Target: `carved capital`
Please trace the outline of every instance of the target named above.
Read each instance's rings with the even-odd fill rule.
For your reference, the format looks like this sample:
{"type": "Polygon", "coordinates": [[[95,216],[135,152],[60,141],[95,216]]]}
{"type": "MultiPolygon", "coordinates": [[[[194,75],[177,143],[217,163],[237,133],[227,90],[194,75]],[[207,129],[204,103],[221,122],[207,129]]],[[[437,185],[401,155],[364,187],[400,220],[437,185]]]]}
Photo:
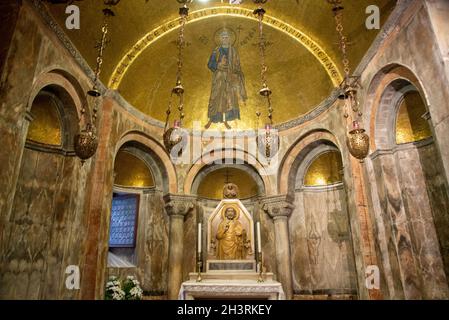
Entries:
{"type": "Polygon", "coordinates": [[[294,208],[295,208],[288,196],[276,196],[272,197],[269,197],[262,200],[262,208],[271,218],[275,220],[281,218],[288,218],[292,213],[294,208]]]}
{"type": "Polygon", "coordinates": [[[185,217],[189,213],[195,208],[196,201],[196,197],[189,196],[183,195],[168,194],[164,196],[165,205],[165,209],[167,213],[170,217],[185,217]]]}

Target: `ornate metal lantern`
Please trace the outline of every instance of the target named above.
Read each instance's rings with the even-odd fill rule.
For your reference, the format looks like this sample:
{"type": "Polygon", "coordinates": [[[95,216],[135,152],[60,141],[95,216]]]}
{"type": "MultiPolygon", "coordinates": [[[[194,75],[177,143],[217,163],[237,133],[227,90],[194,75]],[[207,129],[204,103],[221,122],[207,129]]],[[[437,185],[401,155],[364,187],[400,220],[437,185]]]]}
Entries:
{"type": "Polygon", "coordinates": [[[176,146],[181,143],[183,143],[182,144],[177,155],[179,156],[184,147],[186,147],[187,143],[187,136],[188,134],[186,130],[180,127],[180,121],[176,119],[174,126],[170,128],[164,132],[163,139],[164,145],[168,153],[171,154],[171,153],[175,146],[176,146]]]}
{"type": "Polygon", "coordinates": [[[347,140],[347,145],[350,152],[352,156],[362,161],[366,158],[369,152],[369,147],[370,143],[369,136],[366,134],[364,129],[360,128],[358,122],[354,122],[353,129],[348,133],[347,140]]]}
{"type": "Polygon", "coordinates": [[[87,159],[92,157],[96,152],[98,145],[98,136],[97,138],[95,127],[90,124],[87,124],[85,129],[83,129],[80,133],[75,136],[74,141],[74,148],[76,155],[80,158],[83,164],[87,159]]]}

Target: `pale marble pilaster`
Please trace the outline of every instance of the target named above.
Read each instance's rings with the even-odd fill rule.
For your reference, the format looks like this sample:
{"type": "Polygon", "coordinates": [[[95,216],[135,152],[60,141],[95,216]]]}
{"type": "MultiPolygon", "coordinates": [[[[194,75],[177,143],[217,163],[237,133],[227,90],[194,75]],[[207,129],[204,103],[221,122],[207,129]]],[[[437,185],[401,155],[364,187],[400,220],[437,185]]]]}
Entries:
{"type": "Polygon", "coordinates": [[[277,267],[277,278],[282,284],[287,299],[292,299],[293,295],[292,270],[291,269],[291,257],[289,241],[288,219],[292,213],[294,207],[293,205],[286,196],[277,196],[273,197],[269,197],[262,200],[263,205],[263,209],[274,221],[276,261],[277,267]]]}
{"type": "Polygon", "coordinates": [[[195,208],[195,197],[180,195],[169,194],[164,197],[165,205],[165,209],[170,219],[169,244],[168,279],[168,299],[172,300],[176,300],[178,297],[179,290],[183,281],[182,277],[183,255],[184,223],[184,219],[188,213],[189,213],[195,208]]]}

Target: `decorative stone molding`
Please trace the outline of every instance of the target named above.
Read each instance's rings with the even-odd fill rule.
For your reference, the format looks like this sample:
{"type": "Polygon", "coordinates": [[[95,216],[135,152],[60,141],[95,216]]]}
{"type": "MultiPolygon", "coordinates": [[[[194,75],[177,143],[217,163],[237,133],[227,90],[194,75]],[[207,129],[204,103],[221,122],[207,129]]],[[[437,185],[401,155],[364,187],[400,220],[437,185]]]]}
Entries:
{"type": "Polygon", "coordinates": [[[402,151],[414,149],[418,149],[424,147],[425,147],[434,143],[434,141],[433,137],[430,137],[419,141],[413,142],[397,145],[393,148],[383,149],[379,149],[373,152],[369,156],[371,160],[374,160],[380,156],[385,155],[392,155],[400,151],[402,151]]]}
{"type": "Polygon", "coordinates": [[[185,217],[189,213],[195,208],[196,201],[196,197],[186,195],[182,195],[168,194],[163,197],[165,204],[165,209],[169,217],[185,217]]]}
{"type": "Polygon", "coordinates": [[[285,195],[283,196],[276,196],[264,198],[262,201],[262,208],[271,218],[275,220],[281,218],[289,218],[292,213],[295,207],[292,203],[291,199],[285,195]]]}

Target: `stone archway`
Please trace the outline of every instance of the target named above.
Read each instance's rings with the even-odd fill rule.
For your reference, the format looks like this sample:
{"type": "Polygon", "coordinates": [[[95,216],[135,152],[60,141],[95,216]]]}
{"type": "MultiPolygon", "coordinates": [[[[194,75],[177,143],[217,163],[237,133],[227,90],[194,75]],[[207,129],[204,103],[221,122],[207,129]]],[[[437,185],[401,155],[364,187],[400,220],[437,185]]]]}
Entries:
{"type": "Polygon", "coordinates": [[[303,152],[307,148],[313,148],[313,145],[319,141],[333,144],[339,148],[339,144],[335,136],[330,132],[323,130],[317,130],[306,134],[297,140],[288,151],[281,161],[278,177],[278,188],[279,194],[287,194],[291,195],[294,193],[295,179],[298,168],[307,152],[303,152]]]}
{"type": "MultiPolygon", "coordinates": [[[[449,223],[447,216],[448,201],[447,184],[439,152],[434,138],[429,138],[404,144],[397,144],[395,137],[398,111],[407,94],[415,92],[426,110],[428,110],[425,93],[418,79],[408,68],[397,65],[391,65],[384,68],[374,77],[368,90],[366,102],[368,111],[364,120],[370,124],[372,154],[366,164],[373,204],[375,218],[379,235],[378,249],[384,258],[382,266],[389,298],[424,299],[446,298],[449,294],[447,279],[447,262],[443,261],[449,246],[447,230],[449,223]]],[[[429,111],[421,116],[430,120],[429,111]]],[[[432,120],[427,122],[434,133],[432,120]]]]}
{"type": "Polygon", "coordinates": [[[202,156],[197,159],[195,159],[193,164],[189,168],[184,181],[184,190],[183,188],[185,194],[192,194],[195,179],[200,172],[210,164],[212,164],[216,161],[226,160],[222,156],[230,154],[235,157],[227,160],[237,160],[243,164],[247,163],[257,174],[263,181],[264,189],[266,195],[276,195],[275,185],[272,181],[272,176],[269,175],[261,163],[251,154],[246,151],[242,150],[217,150],[219,151],[212,154],[214,155],[210,155],[211,151],[208,152],[208,163],[203,163],[202,156]]]}

